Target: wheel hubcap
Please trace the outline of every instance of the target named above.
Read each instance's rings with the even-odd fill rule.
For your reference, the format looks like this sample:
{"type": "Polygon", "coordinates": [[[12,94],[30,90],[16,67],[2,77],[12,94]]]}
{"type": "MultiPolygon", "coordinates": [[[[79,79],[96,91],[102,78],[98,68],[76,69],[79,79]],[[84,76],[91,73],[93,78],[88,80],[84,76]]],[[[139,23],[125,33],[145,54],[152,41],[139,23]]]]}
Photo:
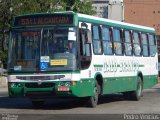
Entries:
{"type": "Polygon", "coordinates": [[[96,101],[97,103],[98,97],[98,91],[97,86],[95,86],[94,91],[95,96],[94,97],[94,101],[96,101]]]}
{"type": "Polygon", "coordinates": [[[137,93],[138,91],[138,96],[141,96],[141,90],[142,92],[141,87],[141,83],[139,81],[138,85],[138,89],[137,93]]]}

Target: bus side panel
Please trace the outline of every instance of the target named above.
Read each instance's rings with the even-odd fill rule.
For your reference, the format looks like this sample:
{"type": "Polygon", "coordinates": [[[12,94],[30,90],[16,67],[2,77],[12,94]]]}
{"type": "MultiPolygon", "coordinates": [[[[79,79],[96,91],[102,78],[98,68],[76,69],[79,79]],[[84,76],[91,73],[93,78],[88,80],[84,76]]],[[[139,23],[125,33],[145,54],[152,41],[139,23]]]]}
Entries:
{"type": "Polygon", "coordinates": [[[77,97],[81,97],[92,96],[94,95],[94,89],[93,91],[94,87],[94,80],[92,79],[81,79],[79,82],[78,81],[76,86],[72,86],[71,90],[72,88],[72,94],[77,97]]]}
{"type": "Polygon", "coordinates": [[[141,63],[141,64],[139,68],[142,72],[143,76],[143,87],[144,89],[149,88],[151,88],[158,83],[158,68],[157,66],[158,62],[157,64],[158,59],[157,54],[155,56],[151,57],[152,56],[148,57],[141,57],[140,59],[136,59],[142,62],[141,63]]]}
{"type": "Polygon", "coordinates": [[[106,83],[105,81],[104,87],[103,94],[108,94],[116,92],[120,92],[131,91],[135,90],[136,82],[136,77],[132,77],[128,76],[129,77],[124,77],[110,78],[106,78],[104,79],[108,81],[106,83]]]}
{"type": "Polygon", "coordinates": [[[158,75],[152,75],[150,76],[143,76],[143,85],[144,89],[149,88],[151,88],[158,83],[158,79],[157,81],[158,75]]]}

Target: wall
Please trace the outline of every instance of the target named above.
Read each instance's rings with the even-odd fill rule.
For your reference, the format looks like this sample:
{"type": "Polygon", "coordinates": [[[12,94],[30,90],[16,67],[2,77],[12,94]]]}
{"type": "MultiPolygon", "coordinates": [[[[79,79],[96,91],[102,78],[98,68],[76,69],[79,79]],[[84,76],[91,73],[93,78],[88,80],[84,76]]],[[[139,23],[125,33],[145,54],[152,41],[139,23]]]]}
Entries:
{"type": "Polygon", "coordinates": [[[159,35],[160,35],[160,0],[124,0],[124,21],[127,22],[131,23],[136,24],[152,27],[154,27],[156,31],[156,34],[159,35]]]}

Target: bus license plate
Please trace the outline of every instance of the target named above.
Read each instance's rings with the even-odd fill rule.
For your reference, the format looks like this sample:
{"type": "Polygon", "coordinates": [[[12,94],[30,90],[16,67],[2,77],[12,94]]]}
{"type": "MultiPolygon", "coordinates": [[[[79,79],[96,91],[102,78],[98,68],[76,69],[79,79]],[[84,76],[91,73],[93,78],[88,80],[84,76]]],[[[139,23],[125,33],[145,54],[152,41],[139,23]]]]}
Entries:
{"type": "Polygon", "coordinates": [[[69,91],[71,89],[67,86],[60,86],[62,87],[58,87],[57,91],[69,91]]]}

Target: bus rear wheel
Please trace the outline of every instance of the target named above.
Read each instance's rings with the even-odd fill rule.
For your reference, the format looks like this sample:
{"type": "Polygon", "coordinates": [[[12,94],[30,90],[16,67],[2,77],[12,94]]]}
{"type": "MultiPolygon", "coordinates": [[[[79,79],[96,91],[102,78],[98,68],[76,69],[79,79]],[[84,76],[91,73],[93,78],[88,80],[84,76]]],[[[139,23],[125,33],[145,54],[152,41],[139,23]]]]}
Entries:
{"type": "Polygon", "coordinates": [[[140,76],[138,76],[137,83],[136,90],[127,92],[124,92],[123,95],[125,99],[134,100],[139,101],[142,95],[143,85],[143,84],[142,80],[140,76]]]}
{"type": "Polygon", "coordinates": [[[100,92],[100,86],[97,81],[95,81],[94,92],[94,96],[90,96],[88,101],[89,105],[89,106],[93,108],[97,106],[100,92]]]}
{"type": "Polygon", "coordinates": [[[137,84],[136,89],[136,90],[132,92],[132,96],[133,100],[139,101],[142,95],[143,85],[143,84],[142,80],[140,76],[138,76],[137,84]]]}

